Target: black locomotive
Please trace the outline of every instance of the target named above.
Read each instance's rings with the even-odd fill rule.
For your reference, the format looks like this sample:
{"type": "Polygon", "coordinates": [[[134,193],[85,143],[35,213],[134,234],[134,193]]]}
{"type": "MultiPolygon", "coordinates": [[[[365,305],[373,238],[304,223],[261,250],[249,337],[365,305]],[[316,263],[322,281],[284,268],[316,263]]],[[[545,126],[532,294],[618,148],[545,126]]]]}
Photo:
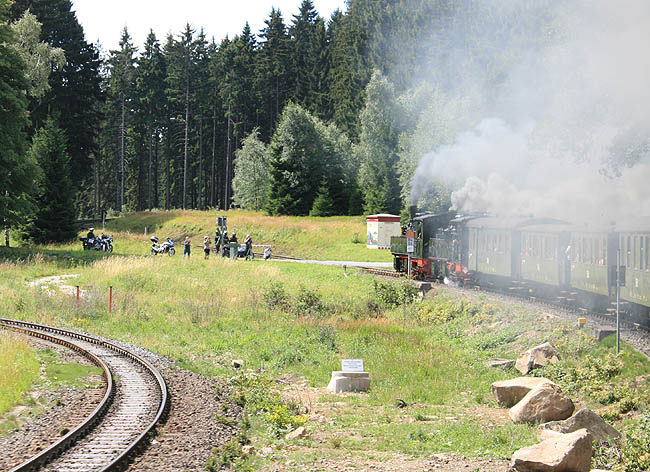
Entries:
{"type": "Polygon", "coordinates": [[[632,222],[600,226],[577,225],[551,218],[501,218],[486,216],[459,216],[449,213],[416,215],[412,206],[410,223],[404,235],[391,238],[391,249],[394,259],[394,269],[403,272],[408,272],[407,233],[415,241],[410,259],[412,276],[422,279],[433,279],[463,285],[485,285],[512,292],[519,292],[528,296],[556,300],[567,304],[605,312],[611,309],[615,300],[617,272],[617,255],[620,249],[621,278],[625,280],[620,292],[624,310],[638,322],[647,325],[650,319],[650,218],[639,218],[632,222]]]}

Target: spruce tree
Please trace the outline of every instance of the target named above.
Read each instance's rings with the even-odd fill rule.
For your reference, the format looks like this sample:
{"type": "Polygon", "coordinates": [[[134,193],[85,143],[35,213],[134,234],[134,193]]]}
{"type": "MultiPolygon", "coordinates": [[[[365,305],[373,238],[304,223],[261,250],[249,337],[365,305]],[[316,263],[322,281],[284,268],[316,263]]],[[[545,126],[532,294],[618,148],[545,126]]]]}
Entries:
{"type": "Polygon", "coordinates": [[[36,242],[43,243],[68,241],[76,236],[74,200],[74,192],[70,176],[70,158],[66,150],[66,140],[63,132],[51,118],[45,122],[44,127],[38,131],[34,137],[32,146],[29,152],[30,158],[38,162],[42,170],[42,177],[36,199],[38,209],[29,230],[31,236],[36,242]]]}
{"type": "Polygon", "coordinates": [[[319,217],[331,216],[335,214],[334,202],[330,195],[327,180],[323,179],[317,192],[310,212],[310,216],[321,216],[319,217]]]}

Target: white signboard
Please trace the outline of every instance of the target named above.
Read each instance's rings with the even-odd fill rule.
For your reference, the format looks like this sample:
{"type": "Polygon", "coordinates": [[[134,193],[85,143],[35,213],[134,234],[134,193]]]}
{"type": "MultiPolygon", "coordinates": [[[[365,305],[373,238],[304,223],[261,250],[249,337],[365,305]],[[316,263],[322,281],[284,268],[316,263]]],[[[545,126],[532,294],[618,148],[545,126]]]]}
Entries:
{"type": "Polygon", "coordinates": [[[414,238],[407,238],[407,252],[409,253],[413,253],[415,248],[415,242],[414,238]]]}
{"type": "Polygon", "coordinates": [[[342,359],[342,372],[364,372],[363,359],[342,359]]]}

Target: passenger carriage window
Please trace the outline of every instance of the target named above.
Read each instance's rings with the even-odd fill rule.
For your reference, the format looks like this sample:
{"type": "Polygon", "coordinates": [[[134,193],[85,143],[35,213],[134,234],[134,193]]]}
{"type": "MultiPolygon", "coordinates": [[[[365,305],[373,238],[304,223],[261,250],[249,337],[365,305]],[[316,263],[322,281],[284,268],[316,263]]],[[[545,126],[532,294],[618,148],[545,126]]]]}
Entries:
{"type": "Polygon", "coordinates": [[[650,237],[646,236],[645,239],[645,245],[646,249],[645,254],[645,267],[646,271],[650,270],[650,256],[649,258],[650,250],[650,244],[649,246],[650,241],[650,237]]]}
{"type": "Polygon", "coordinates": [[[646,251],[645,244],[645,239],[642,235],[639,239],[639,270],[644,270],[645,268],[645,255],[646,251]]]}
{"type": "Polygon", "coordinates": [[[593,255],[594,259],[594,264],[600,265],[600,240],[596,238],[593,242],[594,242],[594,251],[593,255]]]}
{"type": "Polygon", "coordinates": [[[635,235],[633,238],[632,257],[632,263],[635,270],[639,268],[638,255],[639,251],[638,250],[639,241],[638,243],[638,236],[635,235]]]}
{"type": "Polygon", "coordinates": [[[603,248],[602,255],[602,260],[601,264],[604,265],[606,265],[607,257],[607,239],[603,239],[603,243],[602,250],[603,248]]]}
{"type": "Polygon", "coordinates": [[[631,237],[627,235],[626,248],[626,259],[625,257],[626,263],[624,264],[628,267],[632,266],[631,265],[631,237]]]}

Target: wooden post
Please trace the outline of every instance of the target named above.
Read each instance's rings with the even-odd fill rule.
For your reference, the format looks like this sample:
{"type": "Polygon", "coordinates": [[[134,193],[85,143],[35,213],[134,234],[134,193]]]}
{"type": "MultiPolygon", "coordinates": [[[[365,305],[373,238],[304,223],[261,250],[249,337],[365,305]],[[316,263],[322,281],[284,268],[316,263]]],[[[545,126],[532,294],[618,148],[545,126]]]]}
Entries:
{"type": "Polygon", "coordinates": [[[77,307],[79,306],[80,294],[80,289],[78,285],[76,287],[76,301],[77,307]]]}
{"type": "Polygon", "coordinates": [[[112,311],[112,299],[113,293],[112,286],[109,286],[109,313],[113,312],[112,311]]]}

